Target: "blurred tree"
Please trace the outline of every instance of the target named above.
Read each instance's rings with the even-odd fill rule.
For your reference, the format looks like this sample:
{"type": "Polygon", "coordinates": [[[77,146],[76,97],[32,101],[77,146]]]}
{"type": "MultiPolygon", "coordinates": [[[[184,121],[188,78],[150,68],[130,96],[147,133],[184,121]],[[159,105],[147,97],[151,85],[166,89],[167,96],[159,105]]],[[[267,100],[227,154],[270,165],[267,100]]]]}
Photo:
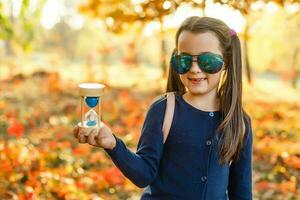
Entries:
{"type": "Polygon", "coordinates": [[[167,62],[165,35],[165,32],[163,28],[163,20],[165,16],[169,15],[175,11],[182,3],[189,3],[195,6],[199,6],[204,10],[207,1],[196,1],[181,0],[171,1],[167,0],[163,1],[159,0],[150,0],[152,1],[144,0],[123,0],[125,1],[117,0],[113,1],[107,0],[88,0],[88,2],[80,6],[80,11],[84,13],[93,17],[102,19],[106,21],[107,28],[115,33],[119,33],[127,30],[128,24],[139,23],[141,27],[140,32],[144,26],[150,22],[156,21],[160,23],[160,30],[159,34],[161,46],[160,45],[161,53],[161,68],[166,76],[167,62]]]}
{"type": "Polygon", "coordinates": [[[0,2],[0,39],[6,40],[5,41],[5,49],[6,55],[10,55],[12,53],[11,46],[11,42],[10,44],[11,38],[13,37],[12,22],[13,24],[12,7],[12,2],[10,2],[9,6],[10,12],[10,16],[8,16],[4,15],[4,6],[2,2],[0,2]]]}
{"type": "MultiPolygon", "coordinates": [[[[203,15],[205,15],[205,9],[207,0],[195,0],[191,1],[183,0],[167,0],[163,1],[159,0],[124,0],[126,1],[117,0],[113,1],[109,0],[88,0],[88,2],[80,7],[81,12],[92,16],[96,18],[105,19],[108,29],[117,33],[126,30],[126,24],[139,22],[143,26],[149,22],[154,21],[160,22],[161,58],[161,66],[165,73],[166,71],[166,47],[164,37],[164,32],[162,24],[164,17],[172,13],[183,3],[189,3],[196,7],[203,9],[203,15]]],[[[214,0],[214,3],[226,4],[241,12],[241,14],[245,17],[246,21],[243,37],[243,51],[246,74],[249,82],[251,82],[251,68],[249,63],[248,54],[249,29],[256,20],[250,20],[250,12],[254,3],[261,3],[266,4],[269,2],[274,2],[281,6],[288,4],[298,3],[298,0],[249,0],[245,1],[229,0],[214,0]]]]}
{"type": "MultiPolygon", "coordinates": [[[[292,85],[295,89],[297,86],[297,81],[299,76],[300,78],[300,55],[299,57],[300,51],[300,41],[299,37],[300,33],[300,11],[298,8],[298,11],[293,14],[289,16],[287,20],[291,23],[293,27],[295,27],[294,29],[290,29],[294,32],[290,35],[294,40],[293,43],[295,46],[292,61],[292,70],[294,73],[293,77],[292,78],[292,85]]],[[[298,6],[300,3],[299,1],[298,6]]]]}
{"type": "Polygon", "coordinates": [[[43,6],[44,6],[45,0],[40,0],[37,4],[33,10],[30,6],[30,0],[22,0],[21,7],[18,15],[15,15],[16,11],[15,12],[16,7],[14,5],[14,1],[9,1],[5,4],[1,2],[0,3],[0,39],[3,39],[5,42],[5,49],[6,55],[10,55],[15,53],[14,48],[13,50],[12,44],[13,44],[20,48],[23,52],[31,51],[36,30],[38,27],[40,17],[43,6]],[[4,6],[8,6],[8,14],[6,14],[4,6]]]}
{"type": "MultiPolygon", "coordinates": [[[[244,37],[243,44],[244,50],[243,48],[244,54],[245,66],[246,70],[246,74],[249,82],[251,82],[251,67],[249,63],[248,52],[248,44],[250,33],[249,35],[249,30],[252,25],[251,21],[252,22],[256,23],[254,22],[256,21],[250,20],[250,15],[252,8],[252,6],[256,3],[261,3],[266,4],[270,2],[274,2],[283,7],[287,5],[288,4],[299,4],[299,0],[242,0],[244,1],[236,0],[214,0],[214,2],[217,2],[221,4],[226,4],[232,7],[237,10],[239,10],[244,17],[246,21],[246,25],[244,31],[244,37]]],[[[263,8],[265,7],[261,7],[261,9],[263,8]]]]}
{"type": "Polygon", "coordinates": [[[297,47],[294,52],[293,54],[292,63],[292,73],[291,82],[293,87],[296,88],[297,84],[297,80],[299,76],[300,72],[300,69],[298,68],[297,67],[298,60],[299,54],[299,47],[297,47]]]}
{"type": "Polygon", "coordinates": [[[73,60],[75,59],[75,53],[76,49],[75,49],[77,41],[80,32],[81,31],[72,29],[69,24],[67,24],[65,19],[63,18],[65,17],[61,17],[61,19],[51,30],[47,31],[45,35],[46,37],[44,42],[48,48],[49,48],[56,52],[59,51],[61,52],[61,55],[64,55],[73,60]]]}
{"type": "Polygon", "coordinates": [[[249,37],[249,27],[251,26],[249,22],[249,16],[248,18],[251,9],[251,5],[255,2],[257,2],[257,0],[242,1],[232,0],[214,0],[214,2],[222,4],[230,5],[232,7],[237,10],[239,10],[244,17],[246,21],[246,23],[244,31],[243,47],[245,48],[243,50],[244,54],[244,58],[247,78],[250,83],[251,81],[251,73],[249,61],[248,57],[248,53],[247,49],[249,37]]]}
{"type": "Polygon", "coordinates": [[[293,87],[295,88],[299,79],[300,65],[299,66],[300,60],[299,52],[300,46],[300,15],[294,14],[299,11],[300,7],[292,6],[294,10],[274,5],[268,7],[265,12],[260,12],[253,11],[251,14],[251,20],[256,19],[260,19],[253,23],[250,32],[254,37],[250,38],[248,51],[250,56],[256,59],[251,59],[251,68],[258,72],[267,72],[272,78],[280,78],[286,82],[290,82],[293,87]]]}

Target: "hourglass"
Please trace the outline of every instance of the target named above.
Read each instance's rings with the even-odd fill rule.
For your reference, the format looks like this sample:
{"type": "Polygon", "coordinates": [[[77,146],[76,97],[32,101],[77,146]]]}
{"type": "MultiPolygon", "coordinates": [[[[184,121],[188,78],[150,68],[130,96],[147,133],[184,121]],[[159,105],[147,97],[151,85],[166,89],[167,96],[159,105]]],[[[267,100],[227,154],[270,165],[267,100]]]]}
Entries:
{"type": "Polygon", "coordinates": [[[78,126],[85,129],[87,133],[88,134],[89,134],[91,130],[100,128],[102,124],[101,123],[101,96],[103,95],[103,91],[105,87],[104,85],[97,83],[82,83],[77,87],[79,87],[79,91],[81,98],[81,122],[79,122],[78,126]]]}

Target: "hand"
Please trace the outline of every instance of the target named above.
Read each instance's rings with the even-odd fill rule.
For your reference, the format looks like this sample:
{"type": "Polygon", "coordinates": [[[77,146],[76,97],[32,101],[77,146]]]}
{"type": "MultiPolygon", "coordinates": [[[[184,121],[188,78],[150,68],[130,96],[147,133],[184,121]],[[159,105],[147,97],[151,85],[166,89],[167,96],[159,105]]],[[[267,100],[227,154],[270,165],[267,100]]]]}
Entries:
{"type": "Polygon", "coordinates": [[[73,130],[74,137],[78,139],[79,143],[87,143],[93,146],[100,147],[106,149],[112,149],[115,147],[116,143],[115,137],[113,135],[111,130],[107,125],[102,122],[102,127],[97,130],[98,129],[93,129],[88,135],[88,132],[82,128],[78,126],[75,126],[73,130]]]}

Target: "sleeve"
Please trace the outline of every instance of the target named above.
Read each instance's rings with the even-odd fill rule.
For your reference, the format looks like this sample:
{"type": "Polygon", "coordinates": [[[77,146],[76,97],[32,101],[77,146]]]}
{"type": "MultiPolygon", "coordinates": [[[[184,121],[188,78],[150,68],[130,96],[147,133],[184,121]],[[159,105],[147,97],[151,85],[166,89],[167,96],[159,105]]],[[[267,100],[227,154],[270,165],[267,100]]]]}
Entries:
{"type": "Polygon", "coordinates": [[[139,140],[136,153],[129,150],[121,139],[114,135],[116,139],[116,145],[112,150],[106,149],[105,150],[109,155],[114,163],[126,177],[130,180],[137,186],[141,188],[145,187],[151,183],[155,178],[158,172],[160,161],[162,156],[163,148],[163,139],[162,126],[166,103],[162,101],[156,101],[149,109],[144,122],[140,139],[139,140]]]}
{"type": "Polygon", "coordinates": [[[234,161],[230,167],[229,183],[228,190],[228,192],[229,200],[252,200],[252,167],[253,169],[252,162],[252,152],[253,136],[252,131],[251,122],[250,118],[247,115],[245,120],[246,128],[246,132],[244,141],[244,145],[241,151],[241,153],[239,158],[235,163],[234,161]]]}

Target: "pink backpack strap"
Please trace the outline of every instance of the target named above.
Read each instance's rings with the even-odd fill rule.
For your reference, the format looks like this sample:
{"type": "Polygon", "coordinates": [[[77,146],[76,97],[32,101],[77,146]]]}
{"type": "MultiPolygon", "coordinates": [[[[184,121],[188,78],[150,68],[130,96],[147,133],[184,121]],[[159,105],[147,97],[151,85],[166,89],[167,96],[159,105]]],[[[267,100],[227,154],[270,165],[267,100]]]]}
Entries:
{"type": "Polygon", "coordinates": [[[162,127],[163,133],[163,142],[164,144],[168,136],[171,126],[173,119],[174,112],[175,108],[175,96],[174,92],[168,92],[170,93],[166,93],[167,101],[166,109],[164,117],[163,128],[162,127]]]}

